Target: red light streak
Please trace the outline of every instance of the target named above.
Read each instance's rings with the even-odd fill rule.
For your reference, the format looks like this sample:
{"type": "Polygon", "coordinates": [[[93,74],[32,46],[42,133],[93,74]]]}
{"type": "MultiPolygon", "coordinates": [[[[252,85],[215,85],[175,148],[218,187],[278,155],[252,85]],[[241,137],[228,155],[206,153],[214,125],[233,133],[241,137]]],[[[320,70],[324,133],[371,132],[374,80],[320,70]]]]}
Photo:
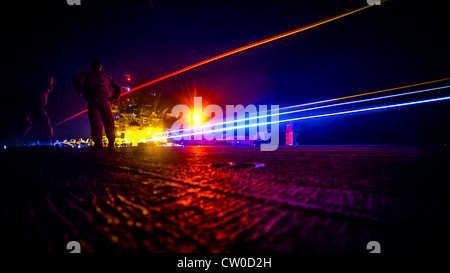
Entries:
{"type": "Polygon", "coordinates": [[[87,109],[83,110],[83,111],[76,114],[59,122],[55,124],[57,126],[66,122],[73,118],[74,118],[82,114],[87,113],[87,109]]]}
{"type": "MultiPolygon", "coordinates": [[[[258,41],[218,55],[199,62],[178,70],[133,88],[128,91],[121,94],[121,97],[143,88],[150,85],[154,84],[182,73],[217,60],[221,59],[240,52],[262,45],[279,39],[299,33],[304,31],[324,24],[344,17],[365,9],[366,9],[372,6],[367,5],[362,7],[351,10],[346,12],[317,22],[280,34],[258,41]]],[[[57,126],[87,111],[88,110],[83,111],[55,124],[57,126]]]]}
{"type": "Polygon", "coordinates": [[[312,28],[338,19],[365,9],[372,6],[367,5],[329,18],[319,21],[315,23],[292,30],[275,36],[270,37],[260,41],[244,46],[238,48],[218,55],[199,62],[178,70],[156,79],[146,83],[133,88],[128,91],[121,94],[122,97],[130,93],[161,81],[174,76],[193,69],[206,64],[240,52],[274,41],[312,28]]]}

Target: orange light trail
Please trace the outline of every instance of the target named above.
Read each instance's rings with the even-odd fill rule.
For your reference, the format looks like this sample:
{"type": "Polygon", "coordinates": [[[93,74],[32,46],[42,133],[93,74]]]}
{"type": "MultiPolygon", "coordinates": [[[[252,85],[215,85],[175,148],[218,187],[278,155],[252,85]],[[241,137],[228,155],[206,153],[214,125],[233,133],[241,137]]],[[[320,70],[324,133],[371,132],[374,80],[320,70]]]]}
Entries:
{"type": "Polygon", "coordinates": [[[441,79],[424,82],[408,85],[392,88],[375,91],[364,93],[353,95],[337,98],[319,101],[302,104],[290,106],[279,108],[279,110],[286,109],[295,108],[305,106],[330,102],[352,98],[371,95],[376,94],[392,91],[423,85],[429,84],[450,80],[450,78],[445,78],[441,79]]]}
{"type": "Polygon", "coordinates": [[[329,18],[315,23],[292,30],[275,36],[270,37],[260,41],[244,46],[238,48],[221,54],[207,59],[178,70],[156,79],[146,83],[133,88],[128,91],[121,94],[122,97],[130,93],[145,87],[190,70],[206,64],[240,52],[262,45],[282,38],[296,34],[301,32],[321,25],[344,17],[365,9],[371,6],[367,5],[329,18]]]}
{"type": "MultiPolygon", "coordinates": [[[[265,44],[286,37],[293,35],[318,26],[328,23],[355,13],[371,7],[370,5],[366,5],[329,18],[292,30],[287,32],[264,39],[238,48],[218,55],[199,62],[178,70],[153,80],[146,83],[133,88],[121,94],[120,98],[121,97],[148,86],[182,73],[217,60],[221,59],[240,52],[265,44]]],[[[57,126],[68,121],[69,120],[88,111],[85,110],[68,118],[55,124],[57,126]]]]}

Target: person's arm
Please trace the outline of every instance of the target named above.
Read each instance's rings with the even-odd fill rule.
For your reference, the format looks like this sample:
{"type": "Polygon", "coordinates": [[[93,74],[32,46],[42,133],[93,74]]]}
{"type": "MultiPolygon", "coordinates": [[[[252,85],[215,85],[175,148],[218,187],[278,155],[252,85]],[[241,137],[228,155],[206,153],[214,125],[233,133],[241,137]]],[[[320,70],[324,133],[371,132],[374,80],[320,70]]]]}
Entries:
{"type": "Polygon", "coordinates": [[[112,100],[116,100],[120,97],[121,93],[121,91],[122,91],[120,86],[117,82],[112,79],[111,80],[111,87],[113,88],[114,92],[112,95],[112,100]]]}

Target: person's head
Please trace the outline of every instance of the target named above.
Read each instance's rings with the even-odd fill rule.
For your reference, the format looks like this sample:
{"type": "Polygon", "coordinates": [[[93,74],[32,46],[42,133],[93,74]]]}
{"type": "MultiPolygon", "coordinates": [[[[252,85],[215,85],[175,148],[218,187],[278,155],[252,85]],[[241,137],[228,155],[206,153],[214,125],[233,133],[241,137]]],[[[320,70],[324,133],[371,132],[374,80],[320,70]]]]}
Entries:
{"type": "Polygon", "coordinates": [[[102,69],[102,65],[100,60],[96,58],[95,58],[91,60],[91,69],[95,71],[101,71],[102,69]]]}

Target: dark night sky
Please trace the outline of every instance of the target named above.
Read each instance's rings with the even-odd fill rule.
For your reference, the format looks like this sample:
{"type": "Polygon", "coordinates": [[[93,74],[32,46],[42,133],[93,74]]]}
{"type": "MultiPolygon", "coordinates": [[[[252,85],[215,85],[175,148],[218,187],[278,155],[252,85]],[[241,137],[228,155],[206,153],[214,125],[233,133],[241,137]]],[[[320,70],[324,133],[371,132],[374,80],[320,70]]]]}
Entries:
{"type": "MultiPolygon", "coordinates": [[[[102,59],[104,71],[121,83],[125,83],[124,74],[132,74],[137,85],[223,52],[365,5],[366,0],[338,1],[325,0],[289,1],[122,1],[93,1],[81,0],[81,6],[70,6],[61,1],[17,1],[4,9],[9,16],[2,16],[3,40],[7,45],[2,54],[4,88],[17,95],[27,95],[30,89],[37,87],[43,75],[50,73],[55,77],[54,91],[49,98],[49,116],[54,123],[85,109],[86,103],[75,91],[70,78],[77,72],[88,69],[90,58],[95,57],[102,59]]],[[[338,97],[448,77],[450,61],[448,31],[449,19],[445,1],[403,1],[393,0],[333,22],[211,63],[157,84],[152,87],[174,104],[180,103],[180,97],[197,87],[198,94],[211,97],[211,101],[224,107],[227,104],[278,104],[284,106],[338,97]]],[[[450,102],[440,102],[435,104],[347,116],[312,120],[303,122],[305,144],[387,144],[442,143],[450,139],[450,102]]],[[[56,138],[89,136],[88,118],[78,117],[54,129],[56,138]]]]}

